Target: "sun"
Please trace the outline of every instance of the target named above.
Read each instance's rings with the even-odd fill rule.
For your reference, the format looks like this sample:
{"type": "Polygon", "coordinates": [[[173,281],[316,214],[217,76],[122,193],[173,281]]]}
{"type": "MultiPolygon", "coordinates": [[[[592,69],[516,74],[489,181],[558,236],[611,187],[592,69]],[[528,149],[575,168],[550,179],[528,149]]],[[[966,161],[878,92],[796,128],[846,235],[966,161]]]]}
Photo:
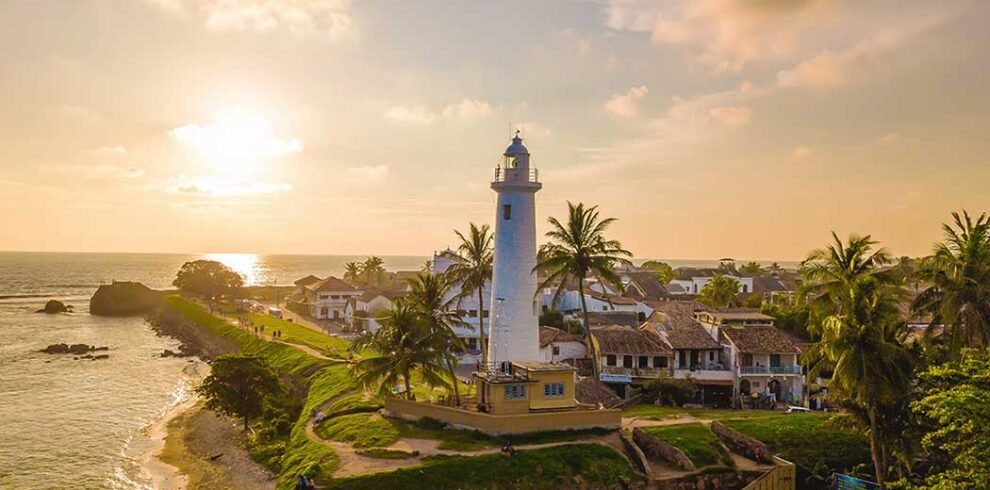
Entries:
{"type": "Polygon", "coordinates": [[[293,138],[279,138],[270,121],[256,114],[237,111],[229,113],[207,124],[191,124],[170,130],[170,135],[177,141],[196,150],[203,162],[215,172],[233,175],[242,175],[256,171],[273,158],[302,151],[303,147],[301,140],[293,138]]]}

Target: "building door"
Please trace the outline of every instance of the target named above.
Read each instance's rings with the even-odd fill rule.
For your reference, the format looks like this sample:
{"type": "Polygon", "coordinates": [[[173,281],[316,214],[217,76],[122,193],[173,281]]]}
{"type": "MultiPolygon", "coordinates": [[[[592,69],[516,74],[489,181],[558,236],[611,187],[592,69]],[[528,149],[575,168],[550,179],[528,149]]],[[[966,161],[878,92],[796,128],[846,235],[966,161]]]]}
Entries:
{"type": "Polygon", "coordinates": [[[328,309],[327,307],[323,307],[321,310],[320,318],[327,318],[329,313],[328,314],[328,309]]]}
{"type": "Polygon", "coordinates": [[[333,310],[333,316],[334,320],[339,320],[340,314],[339,310],[333,310]]]}
{"type": "Polygon", "coordinates": [[[751,393],[751,389],[750,382],[748,379],[744,379],[740,382],[739,389],[741,394],[745,394],[747,395],[751,393]]]}
{"type": "Polygon", "coordinates": [[[783,401],[782,394],[782,389],[781,384],[778,380],[774,379],[769,382],[769,387],[771,392],[775,394],[778,402],[783,401]]]}

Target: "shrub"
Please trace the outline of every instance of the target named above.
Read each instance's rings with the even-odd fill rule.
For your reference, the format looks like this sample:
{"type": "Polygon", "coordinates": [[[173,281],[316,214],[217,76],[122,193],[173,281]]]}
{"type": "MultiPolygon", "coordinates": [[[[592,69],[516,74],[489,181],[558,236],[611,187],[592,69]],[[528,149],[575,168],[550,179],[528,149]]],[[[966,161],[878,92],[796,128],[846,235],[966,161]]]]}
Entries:
{"type": "Polygon", "coordinates": [[[647,384],[643,388],[643,393],[644,397],[650,400],[659,400],[661,404],[680,406],[693,400],[695,396],[697,389],[693,382],[687,379],[660,378],[647,384]]]}

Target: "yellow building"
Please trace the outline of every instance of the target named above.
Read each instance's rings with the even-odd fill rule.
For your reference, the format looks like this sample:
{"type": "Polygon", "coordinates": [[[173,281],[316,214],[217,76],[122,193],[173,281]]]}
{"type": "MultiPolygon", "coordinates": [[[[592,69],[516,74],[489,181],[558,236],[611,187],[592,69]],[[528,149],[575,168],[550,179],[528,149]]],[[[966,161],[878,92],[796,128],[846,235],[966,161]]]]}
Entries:
{"type": "Polygon", "coordinates": [[[576,407],[574,389],[576,368],[570,365],[537,361],[517,361],[510,364],[507,370],[490,373],[480,372],[475,374],[478,381],[479,411],[495,414],[515,414],[536,411],[571,409],[576,407]]]}

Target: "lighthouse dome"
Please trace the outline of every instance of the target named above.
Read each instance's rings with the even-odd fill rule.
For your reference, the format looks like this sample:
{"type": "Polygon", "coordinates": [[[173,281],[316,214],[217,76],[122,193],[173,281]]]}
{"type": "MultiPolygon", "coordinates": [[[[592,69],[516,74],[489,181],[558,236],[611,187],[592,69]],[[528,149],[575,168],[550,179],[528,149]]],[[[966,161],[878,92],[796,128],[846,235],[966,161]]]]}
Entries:
{"type": "Polygon", "coordinates": [[[512,140],[512,144],[507,147],[504,153],[505,156],[520,155],[529,155],[529,151],[522,143],[522,139],[517,132],[516,136],[512,140]]]}

